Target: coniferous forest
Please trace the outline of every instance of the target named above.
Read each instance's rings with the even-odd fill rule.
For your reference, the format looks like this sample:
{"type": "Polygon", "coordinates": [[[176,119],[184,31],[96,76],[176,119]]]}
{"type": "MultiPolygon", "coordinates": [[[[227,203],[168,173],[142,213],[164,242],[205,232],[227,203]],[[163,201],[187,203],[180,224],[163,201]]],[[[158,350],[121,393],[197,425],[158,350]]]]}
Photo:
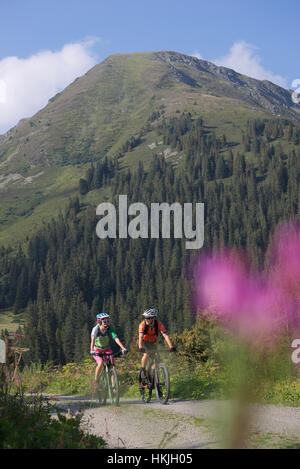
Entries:
{"type": "Polygon", "coordinates": [[[91,165],[86,174],[78,183],[78,196],[71,199],[67,209],[56,219],[45,224],[17,250],[0,248],[0,308],[12,308],[15,313],[26,311],[25,342],[30,350],[24,360],[60,363],[80,360],[89,353],[90,332],[95,323],[95,316],[100,311],[110,312],[114,326],[128,348],[137,335],[137,327],[144,309],[153,305],[159,309],[159,316],[171,334],[191,327],[195,320],[195,314],[190,303],[192,280],[191,264],[195,256],[201,255],[208,249],[217,249],[223,246],[235,246],[247,249],[253,266],[263,268],[264,258],[272,231],[281,220],[299,218],[300,204],[300,126],[283,119],[260,119],[249,121],[243,132],[244,152],[237,152],[234,145],[225,135],[217,138],[201,119],[193,119],[189,113],[168,120],[162,119],[157,125],[158,134],[163,142],[185,155],[179,166],[173,166],[162,156],[156,154],[146,171],[140,162],[137,170],[120,170],[119,161],[105,158],[91,165]],[[185,239],[108,239],[99,239],[96,234],[97,217],[95,207],[84,203],[84,194],[107,186],[111,187],[113,203],[117,206],[119,194],[127,194],[129,203],[142,201],[148,206],[153,202],[205,203],[205,245],[200,251],[186,250],[185,239]]]}

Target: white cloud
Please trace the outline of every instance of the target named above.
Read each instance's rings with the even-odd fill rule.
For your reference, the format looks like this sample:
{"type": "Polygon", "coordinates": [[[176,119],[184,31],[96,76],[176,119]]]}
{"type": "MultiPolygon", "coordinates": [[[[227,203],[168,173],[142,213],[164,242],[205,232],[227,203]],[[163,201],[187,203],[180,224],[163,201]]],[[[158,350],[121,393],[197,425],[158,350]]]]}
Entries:
{"type": "Polygon", "coordinates": [[[82,42],[66,44],[60,51],[53,52],[49,50],[41,51],[24,60],[17,57],[6,57],[0,61],[0,82],[1,86],[0,113],[0,134],[4,133],[10,128],[17,124],[20,119],[32,116],[48,103],[48,100],[76,79],[77,77],[82,75],[95,65],[97,61],[91,49],[97,38],[92,38],[82,42]]]}
{"type": "Polygon", "coordinates": [[[195,50],[193,54],[190,55],[199,59],[204,60],[202,56],[201,55],[198,50],[195,50]]]}
{"type": "Polygon", "coordinates": [[[233,44],[230,50],[229,54],[219,59],[213,60],[216,65],[223,66],[233,69],[238,72],[260,80],[268,80],[282,87],[287,87],[287,82],[285,78],[266,69],[261,64],[261,58],[256,53],[257,47],[244,41],[238,41],[233,44]]]}

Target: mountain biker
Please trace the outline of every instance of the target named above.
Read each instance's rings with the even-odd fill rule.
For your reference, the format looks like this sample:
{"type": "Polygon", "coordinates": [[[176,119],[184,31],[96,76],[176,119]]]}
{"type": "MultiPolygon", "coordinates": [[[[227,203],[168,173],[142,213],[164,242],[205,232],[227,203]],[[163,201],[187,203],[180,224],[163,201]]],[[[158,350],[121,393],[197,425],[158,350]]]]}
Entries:
{"type": "MultiPolygon", "coordinates": [[[[96,318],[97,318],[97,324],[92,330],[91,335],[91,339],[90,352],[97,363],[95,372],[94,383],[96,384],[100,375],[103,365],[103,359],[95,354],[101,352],[107,354],[113,353],[110,347],[109,341],[110,335],[120,347],[123,354],[127,353],[127,349],[124,347],[113,328],[109,323],[109,314],[105,313],[99,313],[96,318]]],[[[113,364],[113,357],[111,357],[112,362],[113,364]]]]}
{"type": "Polygon", "coordinates": [[[139,336],[138,343],[139,351],[144,353],[142,357],[141,364],[141,378],[144,380],[146,377],[146,367],[149,355],[149,352],[156,350],[158,334],[160,331],[170,349],[170,352],[175,352],[176,350],[171,341],[164,326],[157,318],[158,310],[154,308],[151,308],[144,311],[143,315],[144,319],[139,325],[139,336]]]}

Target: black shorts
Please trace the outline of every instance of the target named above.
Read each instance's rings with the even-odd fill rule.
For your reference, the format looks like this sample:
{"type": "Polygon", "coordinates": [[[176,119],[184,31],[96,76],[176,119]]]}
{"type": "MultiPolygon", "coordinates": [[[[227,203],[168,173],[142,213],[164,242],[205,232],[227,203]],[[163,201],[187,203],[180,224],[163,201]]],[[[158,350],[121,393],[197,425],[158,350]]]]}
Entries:
{"type": "Polygon", "coordinates": [[[157,350],[157,345],[159,345],[155,342],[143,341],[142,345],[145,350],[145,353],[149,353],[153,352],[157,350]]]}

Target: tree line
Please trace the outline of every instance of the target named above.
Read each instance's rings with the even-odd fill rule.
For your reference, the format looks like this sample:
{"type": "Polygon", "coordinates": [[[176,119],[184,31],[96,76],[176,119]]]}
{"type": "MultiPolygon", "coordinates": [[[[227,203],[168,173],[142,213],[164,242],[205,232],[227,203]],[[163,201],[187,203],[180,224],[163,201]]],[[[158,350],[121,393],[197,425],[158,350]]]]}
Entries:
{"type": "Polygon", "coordinates": [[[141,162],[136,171],[120,171],[116,163],[105,159],[90,168],[86,177],[90,190],[101,188],[104,183],[111,185],[112,201],[117,207],[119,194],[127,194],[129,203],[142,202],[149,206],[153,202],[205,203],[205,244],[198,253],[185,250],[185,239],[99,239],[96,235],[97,218],[94,207],[81,204],[78,196],[74,197],[65,211],[56,219],[44,225],[28,241],[24,249],[0,249],[0,308],[13,308],[15,313],[26,311],[25,337],[30,351],[24,359],[45,362],[64,363],[82,359],[89,351],[90,334],[98,311],[108,311],[111,315],[113,324],[128,347],[135,338],[142,311],[153,305],[159,309],[159,316],[171,334],[194,325],[195,315],[190,299],[193,286],[193,261],[207,250],[229,245],[244,248],[250,253],[253,267],[262,267],[268,246],[270,235],[280,220],[299,217],[300,203],[300,152],[296,145],[288,139],[291,124],[284,121],[272,122],[274,137],[276,125],[284,130],[271,140],[267,140],[265,132],[270,132],[271,124],[260,125],[250,122],[243,133],[250,138],[250,145],[258,136],[265,145],[272,145],[272,151],[261,145],[256,158],[248,158],[245,154],[234,152],[226,137],[218,138],[206,129],[202,121],[185,114],[168,121],[160,121],[159,131],[168,144],[185,152],[186,158],[178,169],[167,162],[163,156],[155,155],[147,172],[141,162]]]}

